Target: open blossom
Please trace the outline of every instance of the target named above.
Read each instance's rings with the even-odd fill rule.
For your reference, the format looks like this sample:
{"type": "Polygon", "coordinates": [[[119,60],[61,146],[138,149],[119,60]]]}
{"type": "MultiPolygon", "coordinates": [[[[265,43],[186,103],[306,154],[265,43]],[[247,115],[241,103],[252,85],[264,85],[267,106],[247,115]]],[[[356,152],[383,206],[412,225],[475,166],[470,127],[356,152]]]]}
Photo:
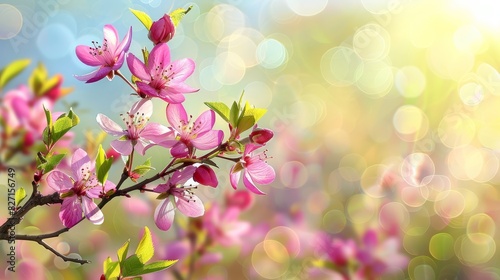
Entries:
{"type": "Polygon", "coordinates": [[[222,211],[218,205],[214,203],[207,211],[203,218],[203,226],[207,231],[210,238],[217,244],[224,246],[229,246],[241,244],[242,239],[245,233],[247,233],[250,229],[250,223],[238,220],[241,212],[241,209],[237,207],[229,207],[222,211]]]}
{"type": "Polygon", "coordinates": [[[98,69],[88,74],[81,76],[75,76],[78,80],[90,83],[98,81],[105,77],[111,80],[114,75],[114,71],[120,69],[122,66],[125,58],[125,54],[129,49],[131,42],[131,36],[132,28],[130,27],[127,33],[120,43],[117,31],[114,26],[108,24],[103,27],[104,38],[101,46],[97,41],[92,41],[93,46],[88,46],[80,45],[76,47],[76,56],[85,64],[91,66],[97,66],[98,69]]]}
{"type": "Polygon", "coordinates": [[[185,100],[184,93],[190,93],[199,91],[187,85],[183,82],[193,73],[195,66],[195,62],[188,58],[186,58],[171,62],[170,57],[170,51],[168,45],[164,43],[160,43],[154,47],[149,55],[147,65],[132,54],[128,54],[127,59],[127,63],[130,70],[134,76],[140,79],[136,84],[142,94],[152,97],[157,97],[169,103],[181,103],[185,100]]]}
{"type": "Polygon", "coordinates": [[[215,122],[215,113],[211,109],[204,112],[193,122],[191,122],[191,116],[188,118],[186,111],[182,104],[169,104],[166,111],[167,118],[172,128],[176,133],[176,140],[171,149],[171,155],[178,158],[189,156],[194,152],[194,148],[202,150],[212,149],[219,145],[222,141],[223,137],[223,132],[220,130],[212,130],[215,122]]]}
{"type": "Polygon", "coordinates": [[[94,163],[90,159],[85,151],[81,149],[77,149],[72,156],[71,162],[72,178],[64,173],[57,170],[53,171],[48,175],[47,180],[48,186],[60,193],[60,196],[63,200],[59,215],[60,219],[65,227],[70,228],[74,226],[81,218],[83,213],[88,220],[97,225],[102,224],[104,217],[101,211],[93,201],[94,198],[98,198],[104,193],[115,188],[115,184],[107,180],[104,186],[99,183],[94,172],[94,163]]]}
{"type": "Polygon", "coordinates": [[[256,194],[265,194],[255,186],[255,183],[262,184],[268,184],[275,180],[275,170],[265,161],[267,158],[266,151],[254,154],[254,151],[261,145],[247,144],[244,153],[240,161],[231,168],[230,175],[230,181],[233,188],[236,189],[242,171],[243,173],[243,183],[246,188],[256,194]]]}
{"type": "Polygon", "coordinates": [[[202,201],[191,190],[197,188],[197,183],[192,180],[193,175],[196,169],[194,166],[189,166],[180,171],[178,170],[173,173],[166,183],[158,185],[153,191],[160,193],[157,199],[164,199],[164,201],[158,205],[155,211],[154,216],[155,223],[160,230],[168,230],[171,226],[174,220],[175,208],[188,217],[198,217],[203,215],[205,211],[202,201]]]}
{"type": "Polygon", "coordinates": [[[148,123],[153,111],[153,105],[151,100],[146,99],[142,99],[133,105],[130,111],[125,114],[121,114],[123,120],[125,124],[126,128],[124,129],[109,118],[102,114],[98,114],[96,119],[98,123],[105,132],[113,136],[120,137],[120,138],[111,142],[111,146],[119,153],[125,156],[130,155],[134,149],[144,156],[145,148],[151,142],[156,143],[160,141],[164,141],[171,134],[170,130],[166,127],[156,123],[148,123]]]}

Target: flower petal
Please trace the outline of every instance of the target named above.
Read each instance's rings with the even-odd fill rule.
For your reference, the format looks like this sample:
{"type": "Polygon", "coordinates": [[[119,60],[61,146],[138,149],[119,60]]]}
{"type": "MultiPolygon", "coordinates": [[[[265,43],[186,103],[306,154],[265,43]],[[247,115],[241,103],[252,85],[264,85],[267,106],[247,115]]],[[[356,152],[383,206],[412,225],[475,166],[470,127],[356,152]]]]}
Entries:
{"type": "Polygon", "coordinates": [[[158,143],[167,141],[171,141],[175,140],[175,136],[173,131],[172,131],[167,127],[157,123],[148,123],[144,129],[139,133],[140,137],[153,142],[158,143]]]}
{"type": "Polygon", "coordinates": [[[175,94],[190,93],[196,92],[200,90],[196,88],[194,88],[184,83],[175,83],[171,82],[167,84],[165,90],[168,91],[168,95],[170,96],[174,96],[173,98],[177,98],[179,97],[175,97],[175,94]]]}
{"type": "Polygon", "coordinates": [[[157,96],[166,102],[170,104],[178,104],[184,102],[185,98],[183,94],[172,92],[168,86],[165,88],[161,89],[157,96]]]}
{"type": "MultiPolygon", "coordinates": [[[[169,181],[172,185],[183,184],[184,184],[190,179],[193,177],[195,170],[196,172],[196,167],[191,165],[186,167],[180,171],[176,171],[172,176],[169,181]]],[[[195,184],[195,181],[191,183],[195,184]]]]}
{"type": "Polygon", "coordinates": [[[251,177],[256,183],[261,184],[268,184],[275,180],[275,172],[274,170],[270,165],[263,161],[257,161],[247,166],[247,171],[251,177]]]}
{"type": "Polygon", "coordinates": [[[195,63],[192,59],[186,58],[175,61],[171,63],[172,69],[173,70],[171,70],[174,74],[170,76],[171,81],[174,83],[180,83],[185,81],[194,71],[195,67],[195,63]]]}
{"type": "Polygon", "coordinates": [[[120,42],[115,51],[115,55],[123,52],[127,52],[129,49],[131,42],[132,38],[131,34],[132,30],[132,27],[130,27],[128,31],[122,41],[120,42]]]}
{"type": "Polygon", "coordinates": [[[199,134],[197,138],[192,139],[191,142],[197,149],[204,150],[214,148],[222,142],[223,136],[223,132],[220,130],[213,130],[207,132],[200,135],[199,134]]]}
{"type": "Polygon", "coordinates": [[[78,45],[80,46],[77,46],[75,52],[79,60],[83,62],[85,64],[91,66],[100,66],[102,65],[100,61],[93,55],[93,50],[91,50],[89,46],[82,45],[78,45]]]}
{"type": "Polygon", "coordinates": [[[256,194],[257,194],[261,195],[266,194],[256,187],[251,178],[248,172],[244,172],[243,181],[244,184],[247,189],[256,194]]]}
{"type": "Polygon", "coordinates": [[[113,136],[118,137],[125,135],[126,135],[126,132],[116,123],[105,115],[99,113],[96,118],[96,120],[100,127],[107,133],[113,136]]]}
{"type": "Polygon", "coordinates": [[[189,150],[187,146],[182,142],[178,142],[171,148],[170,152],[173,157],[178,158],[182,158],[188,156],[189,150]]]}
{"type": "Polygon", "coordinates": [[[113,140],[110,144],[113,149],[117,152],[124,156],[128,156],[129,155],[132,153],[132,147],[133,149],[132,142],[129,140],[113,140]]]}
{"type": "Polygon", "coordinates": [[[193,129],[193,133],[200,134],[204,132],[210,131],[213,127],[215,122],[215,112],[212,110],[208,110],[204,112],[195,120],[194,124],[196,125],[196,129],[193,129]]]}
{"type": "Polygon", "coordinates": [[[70,228],[72,227],[79,222],[82,216],[82,210],[81,205],[78,199],[78,196],[74,196],[68,197],[64,199],[63,200],[59,214],[59,217],[61,221],[65,227],[70,228]]]}
{"type": "Polygon", "coordinates": [[[188,120],[186,111],[183,105],[181,104],[170,104],[167,106],[166,113],[167,119],[172,128],[173,128],[179,132],[182,131],[183,126],[187,124],[188,120]]]}
{"type": "Polygon", "coordinates": [[[146,67],[143,62],[133,55],[133,54],[129,53],[127,56],[127,64],[129,69],[133,75],[139,78],[144,81],[148,81],[149,82],[151,77],[150,76],[148,72],[146,71],[146,67]]]}
{"type": "Polygon", "coordinates": [[[83,212],[87,219],[89,219],[93,224],[98,225],[102,224],[104,220],[104,217],[102,212],[93,201],[92,199],[87,197],[88,196],[81,196],[82,202],[82,208],[83,212]]]}
{"type": "Polygon", "coordinates": [[[79,148],[74,153],[72,157],[71,163],[71,167],[72,171],[76,178],[75,180],[78,182],[89,178],[90,174],[93,170],[93,167],[87,154],[83,149],[79,148]]]}
{"type": "Polygon", "coordinates": [[[133,105],[130,111],[130,115],[137,116],[142,116],[149,119],[151,116],[153,112],[153,104],[151,100],[149,99],[141,99],[141,100],[133,104],[133,105]]]}
{"type": "Polygon", "coordinates": [[[168,68],[170,64],[170,50],[167,44],[165,43],[162,43],[158,44],[152,49],[148,58],[148,66],[147,66],[150,73],[154,71],[156,67],[160,67],[163,69],[168,68]]]}
{"type": "Polygon", "coordinates": [[[114,26],[110,24],[106,24],[103,28],[104,38],[103,47],[106,43],[110,49],[115,50],[118,42],[118,35],[117,31],[114,26]]]}
{"type": "Polygon", "coordinates": [[[168,198],[162,202],[155,210],[154,217],[155,223],[160,230],[164,230],[165,231],[169,229],[173,223],[175,215],[174,207],[171,201],[168,198]]]}
{"type": "Polygon", "coordinates": [[[233,189],[237,189],[237,187],[239,180],[241,176],[241,171],[235,172],[233,172],[233,170],[236,165],[235,165],[231,168],[230,173],[230,182],[233,188],[233,189]]]}
{"type": "Polygon", "coordinates": [[[203,215],[205,211],[204,206],[200,198],[193,194],[192,196],[191,194],[189,201],[184,200],[182,199],[176,198],[176,205],[179,211],[185,215],[189,217],[198,217],[203,215]]]}
{"type": "Polygon", "coordinates": [[[75,75],[73,76],[76,78],[81,81],[86,81],[86,83],[92,83],[100,80],[107,76],[112,70],[110,67],[102,67],[92,72],[81,76],[75,75]]]}
{"type": "Polygon", "coordinates": [[[73,183],[70,178],[69,176],[62,172],[55,170],[50,173],[47,177],[47,183],[49,187],[50,187],[57,192],[61,192],[69,190],[73,187],[73,183]]]}

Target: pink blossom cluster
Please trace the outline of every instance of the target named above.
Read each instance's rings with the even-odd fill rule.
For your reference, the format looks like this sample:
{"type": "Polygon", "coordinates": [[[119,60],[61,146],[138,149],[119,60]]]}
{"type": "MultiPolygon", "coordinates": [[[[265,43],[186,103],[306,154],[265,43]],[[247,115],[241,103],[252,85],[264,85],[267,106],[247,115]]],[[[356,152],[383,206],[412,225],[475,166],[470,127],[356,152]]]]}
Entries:
{"type": "MultiPolygon", "coordinates": [[[[124,159],[125,165],[124,174],[135,182],[143,175],[142,171],[134,169],[134,153],[145,155],[152,147],[156,146],[169,149],[169,156],[162,155],[163,158],[168,158],[162,171],[157,174],[164,182],[150,189],[144,184],[140,190],[158,193],[157,199],[161,200],[154,213],[154,219],[158,229],[167,230],[172,226],[176,210],[189,217],[198,217],[205,214],[205,206],[195,192],[199,185],[218,187],[218,179],[212,167],[217,166],[212,160],[216,158],[230,160],[235,163],[230,172],[230,183],[235,190],[242,176],[244,186],[253,193],[264,194],[255,184],[270,184],[275,178],[275,171],[267,162],[267,151],[263,147],[273,136],[272,131],[255,127],[246,139],[240,136],[241,132],[229,125],[231,130],[229,139],[224,142],[224,132],[214,128],[217,113],[210,109],[205,111],[195,118],[188,114],[183,104],[186,94],[199,91],[185,83],[195,70],[195,62],[188,58],[172,61],[170,49],[167,43],[175,34],[175,27],[170,17],[166,15],[150,25],[148,37],[154,44],[150,52],[146,50],[141,59],[129,52],[132,36],[132,28],[130,27],[121,41],[115,26],[104,25],[104,37],[102,42],[93,41],[90,46],[81,45],[76,47],[76,55],[83,63],[96,68],[91,73],[75,77],[90,84],[106,78],[110,80],[117,76],[123,79],[135,92],[138,99],[128,111],[120,114],[122,125],[113,120],[115,116],[98,114],[96,118],[98,125],[109,135],[116,138],[110,144],[112,149],[124,159]],[[165,115],[167,125],[151,121],[153,114],[153,100],[162,100],[166,106],[165,115]],[[129,82],[120,71],[125,61],[133,77],[129,82]]],[[[58,170],[52,172],[47,179],[49,186],[58,192],[63,200],[60,215],[61,220],[66,227],[74,226],[81,218],[82,214],[94,224],[101,224],[104,218],[93,199],[102,198],[118,190],[123,182],[115,184],[110,181],[100,182],[96,179],[96,165],[83,150],[77,150],[73,156],[71,165],[72,177],[58,170]]],[[[221,215],[215,203],[207,212],[208,221],[216,220],[241,229],[240,225],[234,221],[239,212],[234,206],[221,215]]],[[[226,243],[235,241],[238,230],[229,233],[224,238],[220,236],[221,232],[213,222],[203,222],[214,239],[226,243]]]]}

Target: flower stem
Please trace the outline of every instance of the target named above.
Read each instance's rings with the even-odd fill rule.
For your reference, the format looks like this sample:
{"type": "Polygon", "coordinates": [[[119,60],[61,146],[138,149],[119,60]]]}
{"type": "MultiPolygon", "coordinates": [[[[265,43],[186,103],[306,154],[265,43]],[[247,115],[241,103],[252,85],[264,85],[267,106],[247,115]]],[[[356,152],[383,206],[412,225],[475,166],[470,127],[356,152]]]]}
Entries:
{"type": "Polygon", "coordinates": [[[116,75],[123,79],[136,93],[138,93],[138,89],[122,74],[119,70],[115,70],[114,73],[116,75]]]}

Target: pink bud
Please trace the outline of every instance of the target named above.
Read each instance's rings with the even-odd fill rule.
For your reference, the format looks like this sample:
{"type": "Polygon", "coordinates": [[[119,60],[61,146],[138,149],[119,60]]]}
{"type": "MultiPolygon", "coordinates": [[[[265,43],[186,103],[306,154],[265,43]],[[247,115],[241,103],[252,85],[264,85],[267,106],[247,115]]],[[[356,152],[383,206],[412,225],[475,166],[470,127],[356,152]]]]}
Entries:
{"type": "Polygon", "coordinates": [[[112,157],[113,157],[113,162],[115,162],[120,159],[121,155],[116,151],[113,148],[109,148],[106,152],[106,158],[108,158],[108,159],[112,157]]]}
{"type": "Polygon", "coordinates": [[[157,21],[153,22],[149,31],[148,38],[156,45],[160,43],[165,43],[171,40],[175,33],[175,27],[169,15],[165,14],[164,16],[157,21]]]}
{"type": "Polygon", "coordinates": [[[255,128],[249,136],[251,142],[254,143],[261,145],[263,145],[267,143],[273,136],[275,134],[271,130],[263,128],[255,128]]]}
{"type": "Polygon", "coordinates": [[[214,187],[217,187],[218,183],[218,181],[214,171],[208,166],[206,165],[200,165],[196,170],[193,176],[194,181],[195,181],[203,185],[214,187]]]}

